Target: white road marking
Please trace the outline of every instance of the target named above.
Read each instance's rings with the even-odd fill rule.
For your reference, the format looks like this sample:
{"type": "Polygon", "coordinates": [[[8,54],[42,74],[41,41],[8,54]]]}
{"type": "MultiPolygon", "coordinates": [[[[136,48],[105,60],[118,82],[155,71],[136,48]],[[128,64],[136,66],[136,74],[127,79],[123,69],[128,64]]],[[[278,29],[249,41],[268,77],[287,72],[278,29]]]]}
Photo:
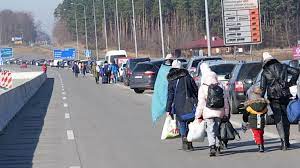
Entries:
{"type": "Polygon", "coordinates": [[[62,97],[63,101],[64,100],[68,99],[66,97],[62,97]]]}
{"type": "Polygon", "coordinates": [[[65,119],[70,119],[70,113],[65,113],[65,119]]]}
{"type": "Polygon", "coordinates": [[[147,96],[152,97],[152,94],[144,94],[147,96]]]}
{"type": "Polygon", "coordinates": [[[69,168],[80,168],[80,166],[72,166],[69,168]]]}
{"type": "Polygon", "coordinates": [[[62,104],[65,106],[63,107],[68,107],[68,104],[66,103],[62,104]]]}
{"type": "Polygon", "coordinates": [[[73,130],[67,130],[67,136],[68,140],[74,140],[75,138],[73,130]]]}
{"type": "Polygon", "coordinates": [[[63,95],[66,95],[66,92],[62,92],[63,95]]]}

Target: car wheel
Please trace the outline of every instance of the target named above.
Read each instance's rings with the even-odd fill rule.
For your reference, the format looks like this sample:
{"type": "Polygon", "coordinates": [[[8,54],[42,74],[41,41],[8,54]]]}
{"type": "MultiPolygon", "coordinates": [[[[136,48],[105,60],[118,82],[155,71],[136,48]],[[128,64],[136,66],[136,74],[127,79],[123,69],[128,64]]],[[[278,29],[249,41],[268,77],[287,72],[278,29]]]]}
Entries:
{"type": "Polygon", "coordinates": [[[235,104],[233,97],[231,97],[230,102],[231,115],[232,114],[238,114],[239,112],[237,106],[235,104]]]}
{"type": "Polygon", "coordinates": [[[140,94],[144,93],[145,90],[141,89],[134,89],[135,93],[140,94]]]}

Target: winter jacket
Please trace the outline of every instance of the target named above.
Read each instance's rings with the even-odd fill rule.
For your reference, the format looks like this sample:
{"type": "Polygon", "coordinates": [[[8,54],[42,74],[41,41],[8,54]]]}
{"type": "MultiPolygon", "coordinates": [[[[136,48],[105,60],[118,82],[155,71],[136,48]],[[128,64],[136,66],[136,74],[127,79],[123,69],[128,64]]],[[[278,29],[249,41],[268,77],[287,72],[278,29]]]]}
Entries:
{"type": "Polygon", "coordinates": [[[151,107],[152,115],[152,122],[154,123],[161,117],[165,114],[166,110],[167,101],[168,95],[168,84],[167,75],[168,75],[171,68],[171,66],[163,65],[162,65],[159,70],[155,83],[154,88],[154,92],[152,98],[152,109],[151,107]]]}
{"type": "Polygon", "coordinates": [[[109,68],[113,74],[117,74],[119,72],[119,68],[117,64],[111,64],[109,67],[109,68]]]}
{"type": "Polygon", "coordinates": [[[219,82],[217,79],[217,77],[216,73],[212,71],[208,68],[201,68],[202,75],[201,80],[201,85],[199,89],[198,96],[198,104],[196,112],[196,117],[198,118],[203,117],[204,119],[217,118],[222,118],[225,116],[229,117],[229,114],[228,99],[226,95],[225,93],[224,95],[224,106],[223,108],[215,109],[206,107],[206,102],[208,94],[208,89],[209,85],[219,83],[219,87],[220,86],[225,90],[223,86],[219,82]]]}
{"type": "Polygon", "coordinates": [[[93,65],[92,68],[92,73],[94,77],[99,77],[99,72],[97,70],[98,65],[93,65]]]}
{"type": "Polygon", "coordinates": [[[268,111],[267,105],[268,107],[268,101],[262,98],[258,98],[260,99],[253,100],[249,100],[245,102],[246,111],[243,113],[243,121],[245,122],[249,122],[250,129],[251,128],[260,129],[264,129],[265,125],[265,115],[268,111]]]}
{"type": "MultiPolygon", "coordinates": [[[[184,116],[191,113],[192,112],[185,111],[184,108],[186,101],[186,96],[193,99],[195,104],[197,103],[197,96],[198,96],[197,92],[198,88],[194,81],[187,70],[183,69],[176,69],[172,68],[169,73],[167,77],[168,81],[169,81],[168,88],[168,95],[166,111],[175,114],[178,120],[183,120],[184,116]]],[[[194,113],[193,116],[194,118],[194,113]]]]}
{"type": "Polygon", "coordinates": [[[279,100],[283,100],[288,99],[292,96],[289,89],[290,86],[296,85],[297,80],[299,76],[299,70],[298,70],[287,65],[282,64],[275,59],[273,59],[266,62],[263,67],[263,71],[261,76],[261,80],[260,87],[262,91],[261,97],[264,97],[265,93],[267,92],[268,99],[273,100],[271,99],[279,100]],[[276,81],[276,80],[280,79],[285,82],[284,87],[285,88],[277,88],[279,87],[276,81]],[[288,93],[287,96],[283,97],[281,96],[275,91],[280,90],[283,92],[288,93]],[[291,75],[292,77],[290,81],[288,83],[288,76],[291,75]]]}
{"type": "Polygon", "coordinates": [[[76,64],[74,64],[73,67],[73,72],[76,73],[80,73],[80,70],[78,65],[76,64]]]}

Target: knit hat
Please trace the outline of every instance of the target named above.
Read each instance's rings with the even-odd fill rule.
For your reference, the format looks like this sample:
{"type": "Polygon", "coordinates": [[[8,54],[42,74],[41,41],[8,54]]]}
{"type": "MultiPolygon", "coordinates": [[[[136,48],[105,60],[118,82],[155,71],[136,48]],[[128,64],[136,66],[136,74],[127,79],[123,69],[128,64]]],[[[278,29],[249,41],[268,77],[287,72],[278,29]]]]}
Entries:
{"type": "Polygon", "coordinates": [[[271,56],[269,52],[264,52],[263,55],[263,62],[266,62],[270,60],[274,59],[274,57],[272,55],[271,56]]]}
{"type": "Polygon", "coordinates": [[[177,69],[181,68],[181,64],[182,65],[180,61],[178,60],[174,60],[172,63],[172,68],[179,68],[177,69]]]}
{"type": "Polygon", "coordinates": [[[172,59],[173,58],[172,54],[167,54],[166,59],[172,59]]]}
{"type": "Polygon", "coordinates": [[[204,74],[208,72],[211,72],[211,70],[208,64],[206,63],[201,63],[200,68],[202,74],[204,74]]]}

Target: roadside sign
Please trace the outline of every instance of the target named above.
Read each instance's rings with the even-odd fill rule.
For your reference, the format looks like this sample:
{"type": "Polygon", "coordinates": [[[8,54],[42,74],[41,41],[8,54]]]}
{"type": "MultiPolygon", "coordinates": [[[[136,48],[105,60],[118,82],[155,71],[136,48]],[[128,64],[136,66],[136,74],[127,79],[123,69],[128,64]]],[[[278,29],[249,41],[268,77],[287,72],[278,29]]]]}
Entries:
{"type": "Polygon", "coordinates": [[[1,56],[1,52],[0,54],[0,65],[3,65],[3,61],[1,56]]]}
{"type": "Polygon", "coordinates": [[[224,43],[226,45],[237,45],[254,44],[258,44],[262,42],[261,28],[260,9],[260,0],[222,0],[223,25],[224,43]]]}
{"type": "Polygon", "coordinates": [[[90,58],[92,54],[92,51],[90,50],[85,50],[85,56],[88,58],[90,58]]]}
{"type": "Polygon", "coordinates": [[[0,48],[0,53],[2,54],[0,54],[3,60],[9,59],[13,58],[13,48],[0,48]]]}
{"type": "Polygon", "coordinates": [[[59,49],[54,49],[53,51],[53,55],[54,59],[75,59],[76,55],[76,49],[72,48],[67,48],[63,50],[59,49]]]}
{"type": "Polygon", "coordinates": [[[298,47],[294,47],[293,50],[293,58],[296,59],[300,59],[300,44],[298,47]]]}

